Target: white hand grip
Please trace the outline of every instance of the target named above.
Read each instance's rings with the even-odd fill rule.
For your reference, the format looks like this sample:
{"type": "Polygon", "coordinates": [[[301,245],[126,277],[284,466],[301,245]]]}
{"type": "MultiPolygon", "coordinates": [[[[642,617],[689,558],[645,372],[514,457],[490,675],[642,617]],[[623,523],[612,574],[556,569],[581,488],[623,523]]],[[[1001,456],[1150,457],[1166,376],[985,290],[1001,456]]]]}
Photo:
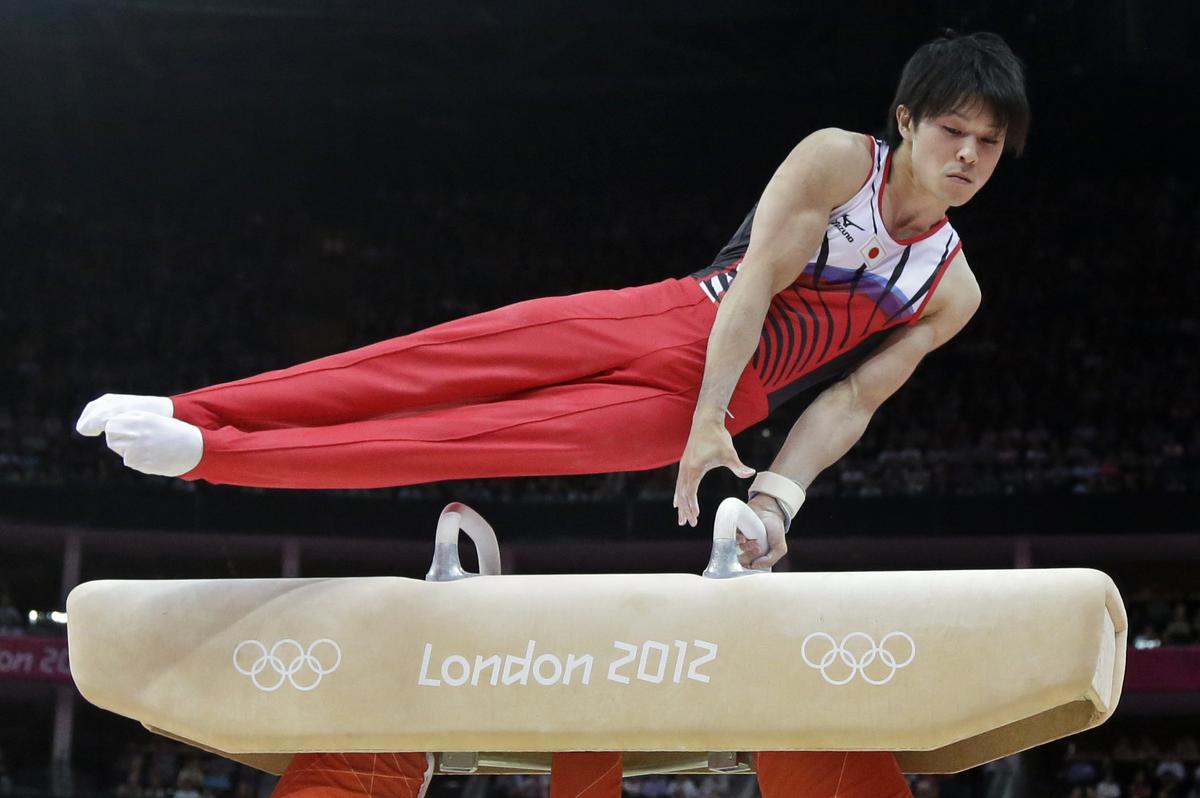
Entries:
{"type": "Polygon", "coordinates": [[[719,506],[714,519],[714,540],[736,539],[736,534],[739,530],[748,539],[765,542],[766,536],[765,526],[757,514],[744,502],[734,497],[728,497],[719,506]]]}
{"type": "Polygon", "coordinates": [[[470,537],[476,548],[479,564],[479,574],[484,575],[497,575],[501,573],[501,564],[497,538],[492,527],[479,513],[461,502],[452,502],[443,509],[438,521],[435,540],[436,544],[457,544],[460,529],[470,537]]]}

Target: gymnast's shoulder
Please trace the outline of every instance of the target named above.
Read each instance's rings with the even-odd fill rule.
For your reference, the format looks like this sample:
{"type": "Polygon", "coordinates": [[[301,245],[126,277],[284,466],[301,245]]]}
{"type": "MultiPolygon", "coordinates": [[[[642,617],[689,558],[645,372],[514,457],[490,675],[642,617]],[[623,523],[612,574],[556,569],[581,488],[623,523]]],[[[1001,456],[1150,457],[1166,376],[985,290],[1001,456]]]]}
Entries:
{"type": "Polygon", "coordinates": [[[788,178],[799,187],[820,188],[820,194],[837,198],[829,207],[835,207],[855,194],[870,177],[874,165],[873,138],[864,134],[831,127],[817,130],[804,137],[788,154],[776,174],[776,178],[788,178]]]}
{"type": "Polygon", "coordinates": [[[873,161],[875,142],[873,137],[867,134],[847,130],[835,127],[826,127],[811,132],[796,145],[796,149],[804,148],[807,152],[819,153],[844,165],[855,162],[865,166],[873,161]]]}

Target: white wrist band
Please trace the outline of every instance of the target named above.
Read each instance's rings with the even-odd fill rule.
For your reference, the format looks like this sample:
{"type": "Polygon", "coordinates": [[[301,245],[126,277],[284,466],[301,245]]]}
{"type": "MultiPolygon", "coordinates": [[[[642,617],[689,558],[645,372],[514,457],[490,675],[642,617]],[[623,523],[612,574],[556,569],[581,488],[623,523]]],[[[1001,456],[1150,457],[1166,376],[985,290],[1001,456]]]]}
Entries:
{"type": "Polygon", "coordinates": [[[805,499],[805,490],[794,481],[784,476],[771,472],[763,471],[758,473],[749,490],[751,496],[758,493],[762,493],[775,498],[784,512],[788,521],[795,517],[805,499]]]}

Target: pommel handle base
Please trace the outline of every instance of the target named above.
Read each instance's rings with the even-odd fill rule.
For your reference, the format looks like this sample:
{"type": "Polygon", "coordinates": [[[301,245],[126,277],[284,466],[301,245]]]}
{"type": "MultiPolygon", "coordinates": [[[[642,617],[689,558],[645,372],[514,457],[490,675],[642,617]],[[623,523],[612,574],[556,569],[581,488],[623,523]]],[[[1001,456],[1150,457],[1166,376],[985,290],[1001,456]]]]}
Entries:
{"type": "Polygon", "coordinates": [[[452,502],[445,507],[439,517],[435,540],[435,552],[425,580],[433,582],[453,581],[478,575],[500,575],[501,569],[498,541],[493,529],[475,510],[460,502],[452,502]],[[481,573],[476,574],[465,571],[461,566],[458,549],[459,531],[466,533],[475,544],[481,573]]]}
{"type": "Polygon", "coordinates": [[[734,497],[728,497],[718,507],[714,521],[713,546],[709,562],[703,573],[704,577],[721,579],[768,572],[760,569],[747,568],[740,563],[736,536],[739,531],[748,539],[762,542],[766,540],[765,526],[756,513],[744,502],[734,497]]]}

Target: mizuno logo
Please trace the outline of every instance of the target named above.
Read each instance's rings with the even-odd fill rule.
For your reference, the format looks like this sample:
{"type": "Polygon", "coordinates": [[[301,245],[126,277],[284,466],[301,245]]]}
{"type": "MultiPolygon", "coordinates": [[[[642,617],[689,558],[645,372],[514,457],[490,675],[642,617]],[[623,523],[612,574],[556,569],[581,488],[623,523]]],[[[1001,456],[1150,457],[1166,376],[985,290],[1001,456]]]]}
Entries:
{"type": "Polygon", "coordinates": [[[836,218],[831,222],[832,226],[836,229],[850,242],[854,242],[854,238],[847,228],[854,228],[864,232],[864,228],[851,221],[848,214],[843,214],[840,219],[836,218]]]}

